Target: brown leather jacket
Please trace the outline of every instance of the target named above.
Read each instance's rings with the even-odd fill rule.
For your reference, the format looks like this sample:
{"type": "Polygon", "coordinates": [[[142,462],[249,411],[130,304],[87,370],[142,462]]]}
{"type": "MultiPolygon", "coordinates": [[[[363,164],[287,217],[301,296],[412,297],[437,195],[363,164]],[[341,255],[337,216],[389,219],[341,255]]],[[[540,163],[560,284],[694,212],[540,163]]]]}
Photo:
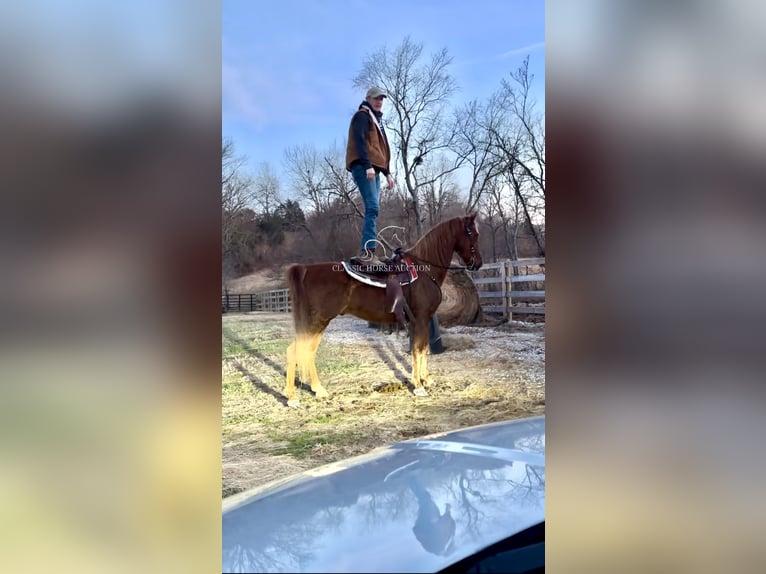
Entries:
{"type": "Polygon", "coordinates": [[[349,125],[348,140],[346,155],[346,168],[349,172],[354,164],[360,164],[366,169],[373,167],[387,176],[390,172],[390,162],[391,154],[386,135],[378,125],[370,108],[363,103],[353,117],[349,125]]]}

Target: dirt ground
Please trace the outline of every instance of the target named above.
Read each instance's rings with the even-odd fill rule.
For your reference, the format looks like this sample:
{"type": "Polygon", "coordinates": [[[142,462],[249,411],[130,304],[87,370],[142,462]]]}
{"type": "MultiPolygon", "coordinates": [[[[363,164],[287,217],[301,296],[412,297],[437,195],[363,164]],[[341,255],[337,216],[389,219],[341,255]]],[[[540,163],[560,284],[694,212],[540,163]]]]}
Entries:
{"type": "Polygon", "coordinates": [[[300,408],[288,408],[283,396],[285,351],[292,337],[292,317],[283,313],[248,313],[223,316],[223,446],[223,497],[297,472],[365,452],[392,442],[466,426],[545,413],[545,369],[544,324],[513,322],[493,327],[456,327],[441,330],[445,353],[429,356],[428,367],[434,379],[428,398],[413,396],[408,380],[411,368],[407,337],[369,329],[366,322],[353,317],[338,317],[330,323],[317,353],[318,376],[331,396],[317,400],[306,385],[300,385],[300,408]]]}
{"type": "Polygon", "coordinates": [[[286,288],[285,269],[281,268],[274,269],[263,269],[245,276],[228,281],[227,285],[230,293],[235,294],[240,293],[245,294],[256,293],[276,289],[286,288]]]}

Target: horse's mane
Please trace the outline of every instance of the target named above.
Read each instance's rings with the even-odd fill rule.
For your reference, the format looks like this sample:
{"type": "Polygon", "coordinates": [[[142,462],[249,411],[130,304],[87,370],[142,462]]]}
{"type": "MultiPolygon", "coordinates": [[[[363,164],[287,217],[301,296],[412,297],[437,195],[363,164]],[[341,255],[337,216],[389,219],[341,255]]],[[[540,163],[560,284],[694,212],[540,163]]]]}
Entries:
{"type": "MultiPolygon", "coordinates": [[[[455,233],[450,229],[455,226],[463,217],[456,217],[436,224],[430,229],[407,251],[418,257],[422,258],[429,261],[436,262],[442,257],[445,249],[445,244],[454,240],[455,233]]],[[[448,259],[445,264],[452,258],[451,249],[450,254],[448,259]]]]}

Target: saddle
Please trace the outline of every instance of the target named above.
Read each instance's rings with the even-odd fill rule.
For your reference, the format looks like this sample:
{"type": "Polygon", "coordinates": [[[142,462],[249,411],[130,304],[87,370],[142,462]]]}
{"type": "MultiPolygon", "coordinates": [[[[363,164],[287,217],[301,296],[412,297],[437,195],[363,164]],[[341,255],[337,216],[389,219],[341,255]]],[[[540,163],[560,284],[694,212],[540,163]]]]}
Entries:
{"type": "Polygon", "coordinates": [[[397,249],[394,256],[390,259],[384,261],[384,265],[371,265],[360,262],[355,263],[353,259],[349,262],[343,261],[342,264],[346,273],[359,282],[376,287],[385,289],[385,307],[387,312],[393,313],[397,323],[404,325],[406,313],[408,321],[412,319],[412,314],[404,296],[402,287],[415,281],[418,277],[418,273],[411,259],[402,253],[401,249],[397,249]]]}

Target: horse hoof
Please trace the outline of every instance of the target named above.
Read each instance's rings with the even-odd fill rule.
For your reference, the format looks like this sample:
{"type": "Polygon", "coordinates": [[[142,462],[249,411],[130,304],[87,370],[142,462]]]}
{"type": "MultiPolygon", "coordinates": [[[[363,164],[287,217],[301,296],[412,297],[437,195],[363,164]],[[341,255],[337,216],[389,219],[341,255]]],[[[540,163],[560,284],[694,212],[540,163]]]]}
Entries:
{"type": "Polygon", "coordinates": [[[300,406],[300,400],[298,399],[291,399],[287,401],[287,406],[292,408],[296,408],[300,406]]]}
{"type": "Polygon", "coordinates": [[[426,379],[421,379],[421,383],[426,389],[431,387],[433,382],[433,380],[429,375],[426,379]]]}
{"type": "Polygon", "coordinates": [[[323,388],[321,387],[316,390],[314,390],[314,391],[316,398],[325,398],[329,396],[329,393],[323,388]]]}
{"type": "Polygon", "coordinates": [[[417,387],[413,392],[414,396],[424,397],[428,396],[428,392],[423,388],[421,387],[417,387]]]}

